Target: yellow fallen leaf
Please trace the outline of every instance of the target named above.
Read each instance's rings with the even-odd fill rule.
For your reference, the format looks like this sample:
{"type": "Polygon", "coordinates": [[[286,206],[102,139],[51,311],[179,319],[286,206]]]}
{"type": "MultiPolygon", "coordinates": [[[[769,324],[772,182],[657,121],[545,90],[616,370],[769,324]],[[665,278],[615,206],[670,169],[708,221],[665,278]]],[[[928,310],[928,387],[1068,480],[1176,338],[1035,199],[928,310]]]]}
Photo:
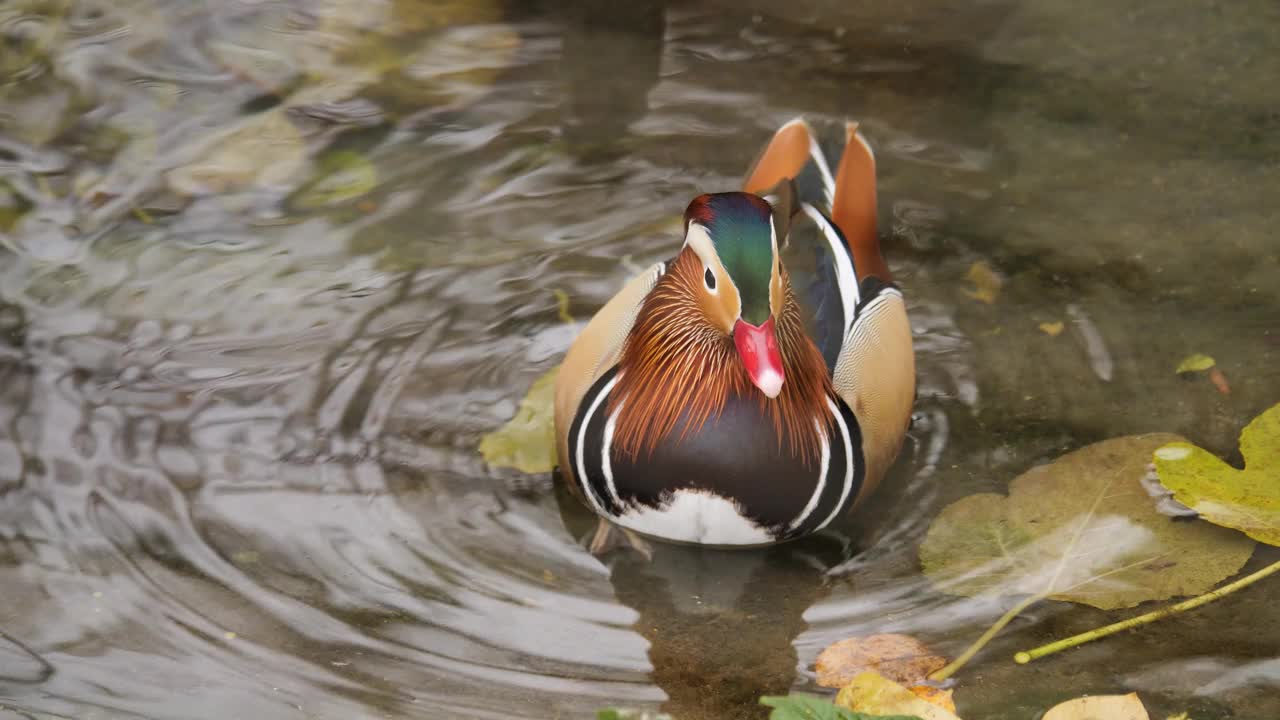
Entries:
{"type": "Polygon", "coordinates": [[[915,638],[900,634],[878,634],[846,639],[829,646],[819,654],[815,666],[818,684],[825,687],[842,688],[861,672],[873,671],[890,680],[910,686],[923,680],[930,674],[946,665],[946,659],[935,654],[925,645],[915,638]]]}
{"type": "Polygon", "coordinates": [[[974,289],[964,291],[967,296],[988,304],[993,304],[1003,285],[1003,279],[984,261],[977,261],[971,266],[966,276],[968,280],[974,284],[974,289]]]}
{"type": "Polygon", "coordinates": [[[1175,372],[1179,374],[1190,372],[1195,372],[1204,371],[1214,367],[1216,363],[1213,357],[1199,353],[1195,353],[1184,358],[1177,367],[1175,372]]]}
{"type": "Polygon", "coordinates": [[[1149,720],[1149,715],[1135,692],[1125,695],[1098,696],[1079,698],[1062,703],[1052,708],[1043,716],[1042,720],[1149,720]]]}
{"type": "Polygon", "coordinates": [[[1183,712],[1176,715],[1169,716],[1166,720],[1191,720],[1187,712],[1183,712]]]}
{"type": "Polygon", "coordinates": [[[554,383],[559,368],[557,365],[535,381],[522,401],[514,417],[501,428],[486,435],[481,439],[479,450],[487,463],[492,467],[511,467],[525,473],[534,474],[550,472],[555,467],[556,455],[554,432],[554,383]]]}
{"type": "Polygon", "coordinates": [[[1054,322],[1044,322],[1039,324],[1039,329],[1043,332],[1051,337],[1057,337],[1064,329],[1064,323],[1060,321],[1054,322]]]}
{"type": "Polygon", "coordinates": [[[910,690],[874,672],[869,671],[860,674],[838,693],[835,705],[857,712],[873,715],[898,715],[915,716],[923,720],[960,720],[955,714],[948,710],[918,697],[910,690]]]}
{"type": "Polygon", "coordinates": [[[573,318],[569,311],[570,301],[568,294],[564,290],[558,289],[552,289],[552,292],[557,301],[558,313],[559,318],[565,323],[570,324],[574,322],[573,318]]]}
{"type": "Polygon", "coordinates": [[[1174,499],[1197,512],[1204,521],[1242,531],[1255,540],[1280,547],[1280,483],[1275,482],[1280,470],[1280,403],[1253,419],[1241,432],[1239,445],[1244,461],[1244,469],[1237,469],[1206,450],[1185,442],[1170,443],[1154,450],[1153,457],[1160,484],[1174,494],[1174,499]]]}

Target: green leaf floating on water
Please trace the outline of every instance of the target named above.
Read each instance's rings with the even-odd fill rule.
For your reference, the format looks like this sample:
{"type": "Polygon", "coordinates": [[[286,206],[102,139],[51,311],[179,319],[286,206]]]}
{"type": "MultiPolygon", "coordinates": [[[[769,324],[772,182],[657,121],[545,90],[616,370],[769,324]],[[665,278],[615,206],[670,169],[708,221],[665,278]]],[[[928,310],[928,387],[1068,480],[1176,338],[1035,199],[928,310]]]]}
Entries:
{"type": "Polygon", "coordinates": [[[556,454],[554,432],[554,385],[559,366],[547,372],[536,380],[521,403],[514,417],[501,428],[484,436],[478,448],[486,461],[491,467],[511,467],[525,473],[534,474],[550,472],[556,464],[556,454]]]}
{"type": "Polygon", "coordinates": [[[1090,445],[1025,473],[1012,481],[1008,495],[989,493],[968,496],[948,506],[931,525],[919,552],[924,571],[945,592],[968,596],[990,594],[1023,596],[979,641],[949,666],[931,676],[935,680],[949,677],[1014,617],[1036,601],[1052,599],[1081,603],[1104,609],[1126,608],[1148,601],[1202,593],[1240,569],[1253,551],[1253,543],[1242,536],[1208,524],[1176,522],[1158,513],[1139,481],[1155,449],[1184,439],[1167,433],[1116,438],[1090,445]]]}
{"type": "Polygon", "coordinates": [[[915,716],[885,716],[869,715],[839,707],[821,697],[800,693],[795,693],[784,696],[765,696],[760,699],[760,703],[773,708],[769,716],[769,720],[921,720],[915,716]]]}
{"type": "Polygon", "coordinates": [[[1280,545],[1280,405],[1275,405],[1247,425],[1241,433],[1240,447],[1245,463],[1244,469],[1236,469],[1205,450],[1185,442],[1173,442],[1154,451],[1154,461],[1161,485],[1174,493],[1174,499],[1196,511],[1204,519],[1215,524],[1239,530],[1256,540],[1271,545],[1280,545]]]}

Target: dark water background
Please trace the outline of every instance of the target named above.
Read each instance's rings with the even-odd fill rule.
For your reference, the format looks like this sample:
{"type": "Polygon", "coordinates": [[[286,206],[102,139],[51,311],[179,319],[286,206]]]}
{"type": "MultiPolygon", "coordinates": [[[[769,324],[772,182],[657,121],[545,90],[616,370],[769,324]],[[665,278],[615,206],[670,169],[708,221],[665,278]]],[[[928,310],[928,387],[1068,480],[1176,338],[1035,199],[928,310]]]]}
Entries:
{"type": "MultiPolygon", "coordinates": [[[[915,551],[930,520],[947,501],[1002,487],[1022,470],[1092,441],[1134,432],[1175,431],[1237,462],[1236,434],[1253,415],[1280,400],[1280,6],[1273,1],[960,0],[510,3],[449,0],[7,0],[0,12],[0,718],[583,718],[604,705],[661,706],[683,719],[753,717],[758,695],[812,687],[815,654],[847,635],[899,630],[956,653],[1003,609],[936,593],[920,576],[915,551]],[[605,565],[582,549],[593,520],[539,477],[486,467],[475,446],[509,418],[532,381],[556,363],[580,326],[636,267],[670,255],[678,215],[693,194],[731,188],[772,128],[796,115],[857,118],[878,152],[885,251],[909,299],[920,369],[919,419],[895,474],[870,509],[823,536],[765,553],[661,549],[652,564],[625,555],[605,565]],[[1213,354],[1232,386],[1229,396],[1172,370],[1190,352],[1213,354]],[[974,262],[985,262],[1006,280],[994,304],[966,295],[974,262]],[[560,320],[555,290],[567,293],[573,325],[560,320]],[[1055,338],[1037,325],[1064,322],[1055,338]]],[[[964,718],[1020,720],[1077,694],[1139,691],[1156,718],[1188,709],[1196,720],[1280,717],[1280,589],[1266,582],[1194,614],[1021,668],[1010,653],[1119,616],[1050,602],[1029,611],[963,673],[957,697],[964,718]]],[[[1250,569],[1278,558],[1260,550],[1250,569]]]]}

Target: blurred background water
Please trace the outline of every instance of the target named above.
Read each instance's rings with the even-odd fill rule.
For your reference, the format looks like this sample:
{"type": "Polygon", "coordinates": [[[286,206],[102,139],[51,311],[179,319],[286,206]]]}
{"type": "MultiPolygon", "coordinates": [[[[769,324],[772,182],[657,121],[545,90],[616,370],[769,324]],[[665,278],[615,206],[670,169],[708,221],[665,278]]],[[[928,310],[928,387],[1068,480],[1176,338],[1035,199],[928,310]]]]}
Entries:
{"type": "MultiPolygon", "coordinates": [[[[1234,459],[1239,427],[1280,398],[1280,243],[1274,222],[1280,164],[1280,7],[1274,1],[954,0],[536,2],[487,0],[7,0],[0,15],[0,718],[576,718],[608,705],[663,708],[682,718],[752,717],[758,695],[813,687],[813,657],[830,642],[858,633],[908,631],[954,654],[1002,609],[939,594],[920,578],[915,551],[930,519],[951,499],[1003,487],[1017,473],[1091,441],[1133,432],[1172,431],[1234,459]],[[909,298],[921,376],[917,423],[896,471],[871,508],[824,535],[770,552],[730,553],[662,548],[651,564],[627,555],[600,562],[582,547],[594,521],[543,476],[487,467],[476,445],[511,416],[532,381],[555,364],[583,323],[636,267],[671,254],[682,208],[694,194],[731,188],[773,128],[800,113],[821,119],[857,118],[879,155],[882,230],[890,263],[909,298]],[[1172,371],[1192,351],[1215,356],[1231,393],[1172,371]],[[975,262],[1003,281],[992,304],[969,295],[975,262]]],[[[1189,710],[1195,719],[1280,717],[1280,594],[1265,583],[1178,620],[1019,669],[1010,652],[1114,619],[1114,614],[1050,604],[1030,612],[966,671],[958,698],[963,717],[1015,720],[1082,693],[1141,691],[1154,717],[1189,710]]]]}

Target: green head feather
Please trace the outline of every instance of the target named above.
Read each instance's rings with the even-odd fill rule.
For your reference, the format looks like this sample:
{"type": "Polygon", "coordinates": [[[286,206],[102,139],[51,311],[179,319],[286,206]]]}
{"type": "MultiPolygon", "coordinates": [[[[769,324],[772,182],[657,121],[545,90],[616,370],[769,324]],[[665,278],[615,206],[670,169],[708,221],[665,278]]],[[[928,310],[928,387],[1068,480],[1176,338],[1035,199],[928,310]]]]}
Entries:
{"type": "Polygon", "coordinates": [[[721,263],[739,291],[742,317],[748,323],[759,325],[770,317],[770,286],[773,264],[773,239],[772,210],[766,201],[753,194],[741,192],[729,192],[702,196],[691,205],[685,218],[695,220],[706,227],[721,263]]]}

